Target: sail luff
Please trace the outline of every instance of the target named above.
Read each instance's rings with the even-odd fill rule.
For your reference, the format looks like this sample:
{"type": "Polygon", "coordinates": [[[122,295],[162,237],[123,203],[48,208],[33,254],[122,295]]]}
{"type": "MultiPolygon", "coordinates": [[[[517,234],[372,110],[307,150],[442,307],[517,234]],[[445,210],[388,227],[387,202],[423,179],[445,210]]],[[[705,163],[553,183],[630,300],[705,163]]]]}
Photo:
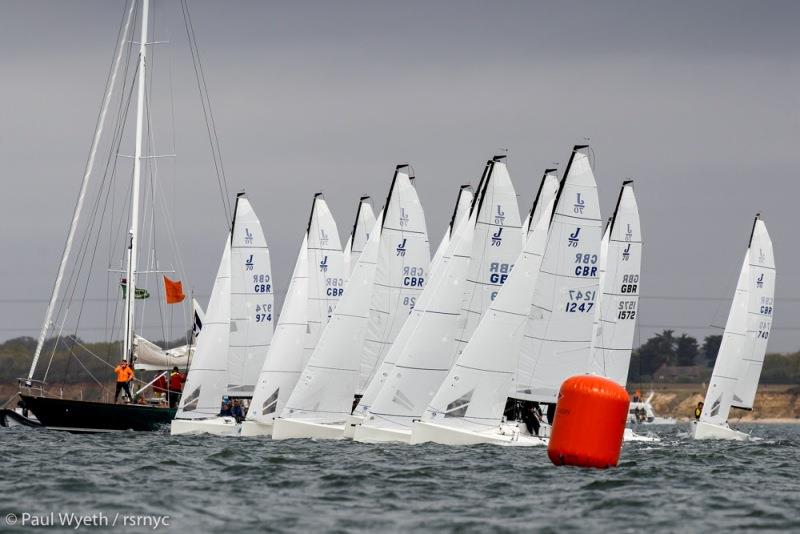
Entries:
{"type": "Polygon", "coordinates": [[[51,326],[52,316],[59,293],[77,229],[88,186],[89,180],[93,170],[98,146],[104,130],[106,116],[113,92],[125,43],[129,40],[128,36],[135,6],[135,2],[131,2],[118,46],[118,52],[115,58],[109,83],[103,99],[95,133],[92,142],[88,159],[70,226],[48,306],[46,310],[45,317],[37,342],[36,348],[27,379],[31,380],[35,371],[47,333],[51,326]]]}

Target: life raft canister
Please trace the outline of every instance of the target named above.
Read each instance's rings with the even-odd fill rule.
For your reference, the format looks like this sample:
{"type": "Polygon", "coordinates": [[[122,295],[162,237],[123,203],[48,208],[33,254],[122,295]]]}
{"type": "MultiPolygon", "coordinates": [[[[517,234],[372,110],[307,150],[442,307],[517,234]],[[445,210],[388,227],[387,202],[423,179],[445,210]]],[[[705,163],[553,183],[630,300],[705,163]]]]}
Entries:
{"type": "Polygon", "coordinates": [[[627,391],[617,383],[607,378],[594,375],[580,375],[571,377],[563,382],[559,392],[556,410],[548,446],[548,456],[555,465],[568,465],[584,467],[605,468],[617,465],[622,445],[630,401],[627,391]]]}

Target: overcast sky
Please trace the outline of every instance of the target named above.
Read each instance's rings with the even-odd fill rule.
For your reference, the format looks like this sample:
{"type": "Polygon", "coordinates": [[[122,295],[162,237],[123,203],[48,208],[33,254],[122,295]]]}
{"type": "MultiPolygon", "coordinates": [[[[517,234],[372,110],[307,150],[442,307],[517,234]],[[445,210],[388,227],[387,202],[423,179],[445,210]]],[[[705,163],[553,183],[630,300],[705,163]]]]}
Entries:
{"type": "MultiPolygon", "coordinates": [[[[276,287],[285,290],[314,192],[323,191],[335,215],[343,243],[351,227],[358,196],[369,193],[380,207],[396,163],[412,163],[434,246],[444,230],[459,184],[477,181],[484,161],[501,148],[509,148],[509,168],[523,212],[528,209],[544,168],[567,159],[573,144],[591,138],[604,217],[610,214],[622,180],[633,177],[642,217],[644,244],[640,339],[663,327],[699,336],[720,332],[724,323],[755,212],[762,211],[775,245],[778,285],[771,351],[800,349],[800,250],[796,236],[800,118],[800,3],[792,1],[636,2],[190,2],[231,192],[245,188],[261,219],[270,245],[276,287]]],[[[36,334],[45,310],[83,170],[123,9],[122,1],[7,1],[0,2],[0,174],[3,186],[0,201],[0,339],[36,334]]],[[[171,194],[186,283],[206,302],[226,229],[177,2],[157,1],[156,39],[173,42],[155,47],[154,93],[175,95],[174,129],[169,104],[154,103],[163,114],[152,119],[163,143],[156,152],[178,154],[173,163],[164,161],[162,176],[171,194]]],[[[83,319],[87,338],[98,337],[105,318],[95,309],[83,319]]]]}

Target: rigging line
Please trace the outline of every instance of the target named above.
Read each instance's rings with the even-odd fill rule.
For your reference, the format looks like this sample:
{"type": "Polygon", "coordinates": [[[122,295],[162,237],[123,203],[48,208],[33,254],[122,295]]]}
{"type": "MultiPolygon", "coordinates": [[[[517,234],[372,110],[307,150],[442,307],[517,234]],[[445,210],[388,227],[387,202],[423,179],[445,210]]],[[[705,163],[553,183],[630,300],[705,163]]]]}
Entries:
{"type": "Polygon", "coordinates": [[[62,258],[59,264],[58,273],[54,282],[51,294],[51,300],[48,306],[29,373],[29,378],[33,375],[41,350],[41,345],[51,325],[54,301],[57,297],[64,270],[67,264],[75,231],[78,226],[78,220],[89,181],[94,165],[94,160],[106,115],[111,98],[111,92],[118,70],[122,49],[122,44],[126,36],[133,11],[133,4],[126,15],[124,8],[121,24],[113,54],[100,109],[96,123],[82,181],[73,211],[73,217],[62,252],[62,258]]]}
{"type": "Polygon", "coordinates": [[[190,51],[192,57],[197,87],[200,94],[206,128],[210,145],[212,150],[212,158],[216,173],[222,201],[223,205],[223,210],[226,220],[226,228],[229,229],[232,221],[230,210],[229,198],[227,183],[224,173],[221,170],[221,161],[218,162],[217,151],[214,142],[214,138],[216,134],[212,135],[212,129],[213,121],[209,124],[209,112],[210,102],[203,90],[204,84],[201,84],[202,72],[202,68],[199,64],[199,50],[193,42],[193,29],[188,12],[188,6],[185,0],[181,0],[181,5],[190,51]]]}
{"type": "Polygon", "coordinates": [[[202,83],[205,95],[208,105],[208,110],[211,121],[212,128],[216,144],[217,153],[224,186],[225,186],[226,198],[230,202],[230,196],[221,151],[221,147],[218,136],[216,127],[208,89],[201,58],[193,24],[191,20],[191,16],[188,3],[184,0],[187,18],[189,22],[189,27],[191,31],[192,42],[196,53],[202,83]]]}

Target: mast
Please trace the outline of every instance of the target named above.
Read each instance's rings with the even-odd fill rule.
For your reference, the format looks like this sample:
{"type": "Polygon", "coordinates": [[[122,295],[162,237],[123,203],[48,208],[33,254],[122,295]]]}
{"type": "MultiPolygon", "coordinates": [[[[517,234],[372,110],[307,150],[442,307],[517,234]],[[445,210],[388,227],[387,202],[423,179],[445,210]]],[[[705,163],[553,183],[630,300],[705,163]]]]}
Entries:
{"type": "Polygon", "coordinates": [[[136,128],[131,213],[131,224],[129,232],[128,249],[127,284],[125,311],[124,350],[123,355],[131,364],[133,359],[132,343],[133,339],[136,283],[136,272],[138,249],[139,208],[143,135],[144,101],[146,86],[146,58],[148,38],[149,0],[142,0],[141,33],[139,48],[136,128]]]}
{"type": "Polygon", "coordinates": [[[27,379],[28,386],[33,377],[43,346],[47,332],[51,325],[53,312],[58,297],[80,217],[90,177],[93,171],[97,150],[104,128],[106,116],[116,82],[121,57],[127,41],[135,3],[132,2],[128,11],[118,46],[118,51],[113,65],[112,72],[104,97],[88,159],[70,226],[48,306],[27,379]]]}

